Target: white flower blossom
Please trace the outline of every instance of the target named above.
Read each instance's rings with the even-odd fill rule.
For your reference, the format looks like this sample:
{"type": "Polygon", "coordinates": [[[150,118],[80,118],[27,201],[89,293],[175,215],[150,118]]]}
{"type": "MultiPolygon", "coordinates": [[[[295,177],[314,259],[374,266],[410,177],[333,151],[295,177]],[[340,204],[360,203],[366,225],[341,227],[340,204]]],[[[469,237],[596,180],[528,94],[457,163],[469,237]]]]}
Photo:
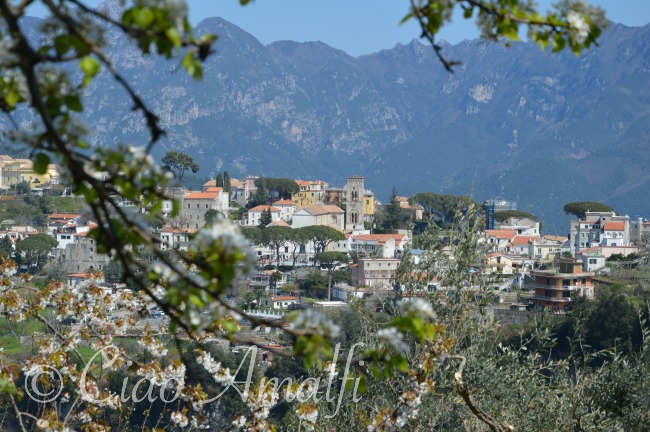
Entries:
{"type": "Polygon", "coordinates": [[[387,343],[392,349],[398,353],[403,355],[407,353],[408,349],[408,345],[404,340],[404,334],[396,328],[392,327],[388,327],[380,330],[377,333],[377,337],[387,343]]]}
{"type": "Polygon", "coordinates": [[[571,27],[572,31],[572,38],[575,42],[579,44],[583,44],[586,40],[589,35],[590,31],[589,25],[581,14],[575,11],[569,11],[567,14],[567,19],[571,27]]]}
{"type": "Polygon", "coordinates": [[[293,327],[300,329],[309,330],[323,335],[330,338],[336,338],[340,332],[340,327],[334,323],[322,314],[312,309],[307,309],[300,312],[293,321],[293,327]]]}
{"type": "Polygon", "coordinates": [[[171,418],[172,422],[176,424],[180,427],[183,428],[188,426],[189,422],[189,421],[186,415],[179,411],[174,411],[176,412],[172,413],[171,418]]]}
{"type": "Polygon", "coordinates": [[[420,318],[435,318],[435,314],[429,302],[421,298],[415,298],[411,299],[405,300],[400,301],[399,306],[401,312],[405,315],[414,316],[420,318]]]}

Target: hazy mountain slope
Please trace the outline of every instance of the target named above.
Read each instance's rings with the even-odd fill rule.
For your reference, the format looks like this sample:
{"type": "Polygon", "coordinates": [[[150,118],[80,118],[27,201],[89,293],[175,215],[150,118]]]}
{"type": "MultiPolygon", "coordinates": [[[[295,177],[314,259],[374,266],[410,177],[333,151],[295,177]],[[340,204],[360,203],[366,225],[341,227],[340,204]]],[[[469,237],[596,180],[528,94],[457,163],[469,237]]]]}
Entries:
{"type": "MultiPolygon", "coordinates": [[[[511,49],[478,40],[444,46],[447,57],[462,60],[464,65],[449,75],[437,62],[430,47],[415,41],[357,59],[321,43],[276,42],[266,47],[243,30],[219,18],[209,18],[197,25],[197,33],[211,32],[219,35],[215,54],[206,62],[203,82],[195,83],[179,67],[179,62],[141,56],[115,33],[111,33],[113,61],[161,118],[169,136],[155,149],[158,156],[171,147],[196,156],[206,177],[226,168],[235,177],[249,174],[323,179],[340,185],[348,175],[366,175],[366,184],[385,200],[394,184],[402,195],[423,191],[471,193],[479,200],[499,196],[517,201],[521,209],[541,215],[548,229],[566,231],[566,219],[561,210],[563,203],[577,198],[604,201],[633,216],[650,215],[648,141],[650,133],[650,27],[630,28],[616,24],[603,36],[600,47],[577,57],[569,53],[551,55],[530,44],[514,44],[511,49]]],[[[143,122],[129,110],[131,104],[113,79],[93,82],[87,98],[88,120],[94,131],[93,142],[97,145],[113,145],[118,142],[144,142],[147,138],[143,122]]],[[[29,19],[22,25],[35,29],[39,20],[29,19]]]]}

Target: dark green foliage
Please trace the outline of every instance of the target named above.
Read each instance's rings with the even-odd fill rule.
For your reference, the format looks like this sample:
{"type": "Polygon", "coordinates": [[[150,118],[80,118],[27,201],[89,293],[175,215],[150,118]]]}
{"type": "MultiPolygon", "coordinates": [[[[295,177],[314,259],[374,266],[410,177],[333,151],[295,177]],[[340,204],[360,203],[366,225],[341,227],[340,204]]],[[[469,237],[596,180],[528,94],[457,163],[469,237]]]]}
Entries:
{"type": "Polygon", "coordinates": [[[119,261],[111,260],[104,268],[105,281],[109,284],[116,284],[121,282],[124,274],[124,270],[122,265],[119,261]]]}
{"type": "Polygon", "coordinates": [[[261,230],[257,227],[242,227],[241,230],[242,233],[251,244],[252,245],[263,245],[263,240],[261,230]]]}
{"type": "Polygon", "coordinates": [[[291,240],[294,236],[294,231],[292,228],[284,226],[270,226],[263,229],[261,233],[261,242],[266,245],[272,248],[274,251],[276,259],[276,266],[280,267],[280,249],[286,242],[291,240]]]}
{"type": "Polygon", "coordinates": [[[494,219],[500,222],[504,221],[512,217],[526,218],[530,219],[534,221],[539,221],[539,219],[534,215],[530,213],[525,212],[516,210],[506,210],[502,211],[498,211],[494,213],[494,219]]]}
{"type": "Polygon", "coordinates": [[[615,210],[613,208],[604,204],[595,202],[585,201],[581,201],[579,202],[572,202],[565,204],[563,209],[566,214],[574,215],[579,219],[584,219],[586,211],[595,212],[612,212],[615,210]]]}
{"type": "Polygon", "coordinates": [[[260,216],[260,220],[259,227],[263,228],[272,223],[272,216],[269,208],[266,208],[268,209],[263,210],[260,216]]]}
{"type": "Polygon", "coordinates": [[[481,207],[471,198],[464,195],[458,196],[450,194],[440,194],[429,192],[416,193],[410,200],[411,205],[419,205],[423,207],[425,219],[431,219],[439,222],[445,229],[454,220],[457,212],[467,208],[472,203],[476,209],[481,207]]]}
{"type": "Polygon", "coordinates": [[[31,271],[37,271],[41,269],[46,262],[48,256],[51,251],[58,243],[54,238],[46,234],[35,234],[16,242],[16,259],[20,264],[25,266],[31,271]]]}
{"type": "Polygon", "coordinates": [[[299,236],[306,242],[312,242],[315,253],[323,252],[331,242],[346,239],[343,233],[333,228],[326,226],[314,225],[316,226],[307,226],[299,228],[299,236]]]}
{"type": "Polygon", "coordinates": [[[164,227],[165,221],[159,216],[155,216],[148,213],[144,213],[140,215],[143,220],[148,228],[154,231],[158,231],[164,227]]]}
{"type": "Polygon", "coordinates": [[[224,182],[223,175],[220,173],[219,173],[216,178],[216,187],[222,187],[224,186],[224,182]]]}
{"type": "Polygon", "coordinates": [[[274,192],[278,194],[278,199],[290,199],[291,195],[300,191],[298,184],[293,180],[286,178],[267,178],[261,177],[255,180],[255,185],[258,189],[265,191],[267,195],[274,192]]]}
{"type": "Polygon", "coordinates": [[[260,205],[268,205],[271,203],[271,199],[267,190],[262,188],[257,188],[246,205],[248,209],[256,207],[260,205]]]}
{"type": "Polygon", "coordinates": [[[181,182],[186,171],[190,171],[195,174],[199,171],[200,167],[190,155],[176,151],[167,151],[161,161],[164,166],[174,172],[177,180],[181,182]]]}
{"type": "Polygon", "coordinates": [[[210,209],[205,213],[204,218],[206,225],[210,225],[217,221],[220,216],[222,216],[222,214],[218,211],[214,209],[210,209]]]}
{"type": "Polygon", "coordinates": [[[9,258],[12,256],[13,252],[13,244],[11,240],[8,235],[7,237],[6,235],[0,239],[0,257],[5,258],[9,258]]]}
{"type": "Polygon", "coordinates": [[[28,182],[23,181],[15,185],[15,191],[17,195],[24,195],[31,194],[31,188],[28,182]]]}
{"type": "Polygon", "coordinates": [[[376,232],[387,233],[395,233],[396,230],[406,228],[411,215],[400,206],[400,203],[397,198],[397,193],[395,188],[393,188],[391,197],[389,202],[382,210],[378,218],[377,228],[376,232]]]}
{"type": "Polygon", "coordinates": [[[226,192],[230,194],[231,190],[231,178],[228,172],[229,171],[224,171],[223,176],[223,187],[225,191],[226,192]]]}
{"type": "Polygon", "coordinates": [[[601,289],[586,321],[586,341],[589,346],[596,351],[604,349],[615,349],[619,352],[629,354],[640,349],[642,340],[638,309],[628,302],[626,296],[611,289],[601,289]]]}
{"type": "Polygon", "coordinates": [[[67,275],[64,270],[62,266],[58,265],[50,265],[49,267],[49,271],[46,277],[46,281],[54,280],[60,282],[66,282],[67,275]]]}
{"type": "Polygon", "coordinates": [[[315,269],[306,275],[304,279],[299,280],[299,283],[304,292],[310,297],[323,298],[326,296],[328,280],[327,277],[323,276],[320,271],[315,269]]]}

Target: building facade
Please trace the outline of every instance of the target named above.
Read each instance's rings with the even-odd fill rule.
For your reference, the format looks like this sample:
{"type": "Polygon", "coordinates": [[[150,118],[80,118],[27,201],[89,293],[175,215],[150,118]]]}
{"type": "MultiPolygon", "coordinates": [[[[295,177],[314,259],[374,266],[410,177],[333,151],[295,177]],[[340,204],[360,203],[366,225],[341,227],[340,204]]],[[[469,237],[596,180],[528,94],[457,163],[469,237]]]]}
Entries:
{"type": "Polygon", "coordinates": [[[549,307],[558,310],[564,310],[570,307],[571,303],[576,297],[582,296],[592,300],[594,297],[594,287],[592,283],[593,272],[583,271],[583,264],[581,260],[569,259],[560,259],[558,269],[548,270],[531,270],[530,275],[534,282],[534,295],[532,298],[535,305],[541,309],[549,307]]]}

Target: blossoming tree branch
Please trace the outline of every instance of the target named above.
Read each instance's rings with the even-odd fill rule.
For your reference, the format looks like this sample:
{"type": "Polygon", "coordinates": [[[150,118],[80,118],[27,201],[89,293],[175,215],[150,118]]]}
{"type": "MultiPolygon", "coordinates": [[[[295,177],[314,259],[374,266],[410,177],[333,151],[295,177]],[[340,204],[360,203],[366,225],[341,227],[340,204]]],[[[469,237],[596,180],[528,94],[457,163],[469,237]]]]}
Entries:
{"type": "MultiPolygon", "coordinates": [[[[243,318],[255,326],[272,326],[287,335],[292,350],[276,350],[274,354],[302,358],[306,365],[328,374],[338,374],[332,343],[341,329],[325,316],[310,310],[291,315],[291,326],[250,315],[225,300],[224,293],[236,278],[250,273],[255,267],[250,245],[235,226],[223,218],[195,234],[190,252],[162,250],[159,239],[141,225],[137,218],[118,204],[121,199],[132,201],[153,216],[162,216],[170,176],[151,158],[150,151],[165,133],[158,117],[115,66],[108,52],[107,31],[121,31],[143,55],[161,56],[180,63],[189,75],[200,81],[203,62],[212,54],[219,35],[195,36],[189,23],[186,4],[179,0],[124,0],[119,18],[90,7],[82,0],[0,1],[0,106],[12,127],[5,135],[16,149],[33,155],[35,172],[44,173],[51,162],[62,166],[75,195],[82,196],[96,225],[89,234],[97,242],[98,250],[122,264],[126,278],[138,288],[137,293],[108,294],[92,281],[73,288],[54,280],[41,289],[34,288],[27,278],[17,279],[15,263],[1,262],[0,314],[15,326],[30,319],[42,323],[48,332],[35,343],[34,352],[19,364],[6,355],[1,358],[0,389],[19,429],[68,430],[108,430],[116,424],[110,414],[122,410],[124,400],[106,384],[119,371],[150,380],[171,403],[159,412],[159,424],[187,428],[210,428],[217,424],[215,409],[205,402],[235,381],[235,374],[210,356],[211,343],[216,337],[253,346],[262,344],[240,333],[239,323],[243,318]],[[94,80],[114,79],[132,101],[132,108],[149,131],[149,142],[123,143],[115,148],[91,148],[82,117],[85,91],[94,80]],[[137,357],[120,343],[153,304],[171,319],[162,329],[147,323],[137,341],[149,354],[137,357]],[[190,341],[196,359],[212,382],[188,382],[185,362],[167,359],[169,341],[177,346],[190,341]],[[37,38],[27,34],[21,22],[32,3],[40,3],[48,11],[37,38]],[[102,354],[97,363],[83,355],[83,346],[102,354]],[[106,311],[118,307],[129,313],[114,321],[106,311]],[[33,115],[29,128],[15,118],[28,110],[33,115]],[[77,317],[81,325],[73,327],[60,325],[69,316],[77,317]],[[27,403],[28,396],[39,399],[36,407],[27,403]]],[[[432,371],[446,361],[453,362],[453,343],[426,300],[398,303],[393,318],[371,335],[362,351],[338,361],[350,360],[356,375],[350,380],[363,388],[366,376],[404,375],[397,405],[377,407],[367,415],[368,430],[394,430],[416,417],[422,398],[433,390],[432,371]]],[[[605,21],[602,12],[579,1],[563,1],[547,16],[540,15],[533,2],[509,0],[455,0],[436,1],[412,0],[405,2],[406,18],[416,20],[444,67],[451,71],[458,61],[445,58],[435,35],[459,7],[467,18],[475,18],[485,38],[518,40],[520,27],[528,27],[528,36],[545,49],[548,44],[556,52],[568,45],[576,53],[595,44],[605,21]]],[[[279,394],[261,382],[247,396],[247,411],[226,422],[234,428],[270,431],[269,412],[279,404],[279,394]]],[[[314,429],[319,415],[317,404],[308,400],[295,404],[293,409],[304,429],[314,429]]],[[[479,409],[458,377],[459,393],[493,431],[508,427],[479,409]]],[[[319,386],[288,389],[285,396],[321,391],[319,386]]],[[[475,227],[470,223],[463,235],[466,247],[476,247],[476,238],[467,237],[475,227]]],[[[408,284],[408,271],[395,285],[408,284]]],[[[178,203],[174,202],[174,215],[179,213],[178,203]]]]}

